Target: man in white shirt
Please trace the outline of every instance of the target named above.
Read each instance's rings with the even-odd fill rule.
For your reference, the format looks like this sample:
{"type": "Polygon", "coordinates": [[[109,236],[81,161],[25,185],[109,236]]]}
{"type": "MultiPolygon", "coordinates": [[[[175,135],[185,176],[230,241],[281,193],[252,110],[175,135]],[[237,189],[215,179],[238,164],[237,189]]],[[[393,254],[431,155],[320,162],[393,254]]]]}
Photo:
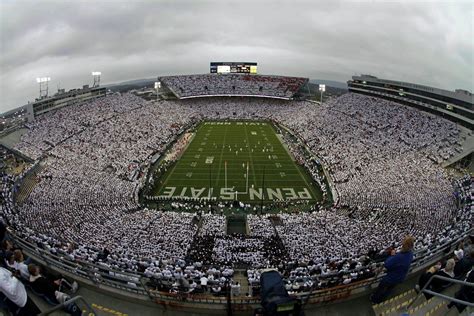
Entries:
{"type": "Polygon", "coordinates": [[[13,276],[11,272],[3,268],[0,268],[0,291],[11,301],[20,307],[25,307],[27,299],[27,294],[24,286],[18,279],[13,276]]]}
{"type": "Polygon", "coordinates": [[[32,301],[28,299],[26,291],[24,286],[17,278],[13,276],[11,272],[4,268],[0,267],[0,292],[4,294],[12,304],[11,303],[9,307],[12,311],[16,311],[14,315],[36,315],[41,312],[38,308],[32,301]]]}
{"type": "Polygon", "coordinates": [[[205,275],[200,278],[200,283],[203,290],[207,292],[208,288],[207,287],[208,283],[208,279],[205,275]]]}
{"type": "Polygon", "coordinates": [[[234,283],[236,284],[231,284],[231,290],[232,296],[239,296],[240,294],[240,286],[239,282],[234,283]]]}

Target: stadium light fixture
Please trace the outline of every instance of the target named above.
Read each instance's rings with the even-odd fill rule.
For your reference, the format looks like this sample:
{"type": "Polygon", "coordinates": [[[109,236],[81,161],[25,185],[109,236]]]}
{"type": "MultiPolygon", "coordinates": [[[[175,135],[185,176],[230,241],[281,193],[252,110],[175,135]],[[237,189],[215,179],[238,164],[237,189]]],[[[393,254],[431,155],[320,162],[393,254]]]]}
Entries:
{"type": "Polygon", "coordinates": [[[50,77],[40,77],[36,78],[37,83],[49,82],[51,79],[50,77]]]}
{"type": "Polygon", "coordinates": [[[320,100],[320,104],[322,104],[322,99],[323,91],[324,93],[326,88],[325,84],[319,84],[319,89],[321,98],[320,100]]]}
{"type": "Polygon", "coordinates": [[[156,91],[156,100],[158,100],[158,91],[161,87],[161,82],[158,81],[154,83],[154,87],[156,91]]]}
{"type": "Polygon", "coordinates": [[[48,93],[48,82],[52,80],[51,79],[50,77],[37,77],[36,80],[39,85],[40,93],[40,98],[47,97],[48,93]]]}
{"type": "Polygon", "coordinates": [[[92,71],[92,75],[94,80],[93,85],[93,87],[99,87],[100,83],[100,79],[101,73],[100,71],[92,71]]]}

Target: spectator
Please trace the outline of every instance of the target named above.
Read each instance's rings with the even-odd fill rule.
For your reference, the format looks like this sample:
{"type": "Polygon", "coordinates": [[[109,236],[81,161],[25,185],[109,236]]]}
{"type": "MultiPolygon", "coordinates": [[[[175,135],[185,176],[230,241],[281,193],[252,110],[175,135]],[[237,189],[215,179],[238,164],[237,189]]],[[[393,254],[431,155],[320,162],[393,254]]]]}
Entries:
{"type": "Polygon", "coordinates": [[[438,262],[437,264],[431,267],[422,274],[419,279],[418,283],[415,288],[417,291],[417,292],[423,289],[425,285],[426,285],[433,275],[435,275],[441,268],[441,262],[438,262]]]}
{"type": "Polygon", "coordinates": [[[464,251],[461,247],[460,249],[454,251],[455,259],[457,261],[459,261],[463,259],[464,255],[464,251]]]}
{"type": "Polygon", "coordinates": [[[9,252],[10,254],[13,250],[13,245],[10,240],[6,239],[1,242],[0,251],[0,267],[6,267],[6,259],[9,252]]]}
{"type": "Polygon", "coordinates": [[[205,275],[200,278],[200,283],[203,290],[207,292],[208,288],[207,286],[208,284],[208,279],[205,275]]]}
{"type": "Polygon", "coordinates": [[[454,268],[454,273],[456,278],[460,278],[466,275],[466,273],[470,271],[474,262],[474,247],[471,247],[467,253],[466,253],[462,259],[457,262],[454,268]]]}
{"type": "Polygon", "coordinates": [[[395,254],[395,251],[392,252],[392,256],[385,261],[386,274],[371,297],[372,302],[375,304],[381,303],[390,293],[394,287],[404,281],[410,267],[413,257],[414,237],[408,236],[404,238],[400,252],[395,254]]]}
{"type": "Polygon", "coordinates": [[[29,280],[30,276],[30,274],[28,270],[28,266],[25,262],[23,254],[21,250],[18,249],[14,251],[14,268],[19,272],[22,279],[25,280],[29,280]]]}
{"type": "Polygon", "coordinates": [[[12,273],[4,268],[0,267],[0,291],[8,300],[8,305],[9,309],[14,315],[25,316],[30,316],[39,314],[40,312],[39,308],[28,298],[24,285],[15,277],[12,274],[12,273]]]}
{"type": "Polygon", "coordinates": [[[232,282],[231,287],[231,292],[232,296],[238,296],[240,295],[240,291],[241,285],[240,286],[239,282],[232,282]]]}
{"type": "MultiPolygon", "coordinates": [[[[463,285],[458,292],[455,293],[455,298],[472,303],[474,302],[474,287],[465,285],[463,285]]],[[[465,310],[466,306],[466,305],[461,304],[452,302],[448,304],[448,308],[452,308],[455,305],[459,313],[461,313],[465,310]]],[[[465,281],[470,283],[474,283],[474,278],[473,267],[471,267],[471,269],[468,273],[467,277],[465,281]]]]}
{"type": "Polygon", "coordinates": [[[68,286],[72,293],[76,292],[78,287],[76,281],[71,285],[64,279],[57,279],[53,281],[43,276],[40,272],[40,267],[34,264],[29,264],[28,268],[30,275],[29,281],[33,290],[37,293],[46,297],[49,302],[56,304],[60,302],[64,301],[64,296],[66,295],[63,291],[64,286],[68,286]]]}
{"type": "MultiPolygon", "coordinates": [[[[436,275],[448,278],[453,278],[455,277],[454,270],[455,264],[455,260],[451,258],[446,263],[445,267],[437,272],[435,275],[436,275]]],[[[437,279],[433,279],[431,283],[431,289],[435,292],[441,292],[452,284],[453,283],[448,281],[437,279]]]]}
{"type": "Polygon", "coordinates": [[[9,270],[17,274],[18,274],[18,272],[16,268],[15,261],[14,252],[13,252],[9,251],[11,252],[7,252],[5,258],[5,267],[9,270]]]}
{"type": "MultiPolygon", "coordinates": [[[[417,291],[420,291],[430,279],[432,280],[426,288],[428,290],[440,293],[441,292],[452,284],[452,282],[435,278],[432,279],[431,278],[436,275],[448,278],[454,278],[454,272],[453,272],[455,264],[455,260],[451,258],[446,262],[445,267],[441,270],[441,262],[431,268],[425,273],[420,277],[419,283],[416,288],[417,291]]],[[[430,299],[433,295],[426,293],[422,293],[425,295],[426,299],[430,299]]]]}

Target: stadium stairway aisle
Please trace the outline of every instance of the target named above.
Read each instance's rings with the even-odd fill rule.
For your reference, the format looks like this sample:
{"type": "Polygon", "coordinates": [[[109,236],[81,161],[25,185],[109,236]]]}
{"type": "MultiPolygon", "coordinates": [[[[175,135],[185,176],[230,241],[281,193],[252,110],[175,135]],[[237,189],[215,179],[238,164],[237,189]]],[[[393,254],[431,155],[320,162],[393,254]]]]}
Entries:
{"type": "Polygon", "coordinates": [[[42,172],[40,171],[44,168],[40,163],[36,171],[31,173],[26,177],[24,178],[23,185],[21,186],[17,196],[17,203],[21,205],[26,200],[29,195],[33,190],[37,183],[36,177],[38,173],[42,172]]]}
{"type": "Polygon", "coordinates": [[[241,285],[240,291],[240,295],[243,296],[250,291],[249,290],[248,280],[245,274],[246,272],[246,270],[240,269],[236,269],[234,273],[233,280],[237,282],[241,285]]]}
{"type": "MultiPolygon", "coordinates": [[[[410,289],[377,305],[373,305],[372,307],[376,316],[397,316],[402,315],[419,316],[423,315],[430,316],[444,316],[459,315],[458,311],[454,308],[448,310],[447,306],[448,302],[437,297],[433,297],[427,301],[423,295],[421,295],[406,313],[405,308],[415,299],[417,294],[414,289],[410,289]]],[[[451,296],[459,289],[459,286],[452,286],[442,293],[451,296]]],[[[466,309],[461,315],[472,315],[466,309]]]]}
{"type": "MultiPolygon", "coordinates": [[[[402,311],[407,305],[411,303],[416,296],[416,293],[414,289],[411,289],[387,300],[379,304],[373,305],[374,312],[377,316],[386,315],[399,315],[398,311],[402,311]]],[[[417,301],[423,301],[420,297],[417,301]]]]}

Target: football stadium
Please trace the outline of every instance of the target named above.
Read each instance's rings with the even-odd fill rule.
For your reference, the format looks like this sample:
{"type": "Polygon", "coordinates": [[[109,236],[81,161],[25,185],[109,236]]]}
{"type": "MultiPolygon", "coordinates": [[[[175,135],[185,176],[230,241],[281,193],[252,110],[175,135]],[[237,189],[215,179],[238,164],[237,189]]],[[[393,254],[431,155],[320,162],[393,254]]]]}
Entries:
{"type": "Polygon", "coordinates": [[[41,95],[35,100],[0,115],[1,192],[0,197],[0,315],[450,315],[472,315],[474,304],[474,215],[473,194],[474,110],[472,92],[462,89],[450,90],[370,75],[347,76],[347,89],[338,89],[297,74],[262,74],[260,61],[209,61],[201,74],[159,75],[142,83],[101,85],[101,72],[92,72],[94,84],[48,95],[49,77],[36,78],[41,95]]]}
{"type": "MultiPolygon", "coordinates": [[[[3,154],[11,171],[4,164],[2,217],[12,239],[30,257],[77,282],[161,305],[177,305],[178,309],[211,310],[215,313],[225,312],[229,303],[232,310],[251,313],[261,304],[268,309],[295,310],[306,304],[317,305],[364,293],[383,278],[382,268],[387,252],[402,246],[401,236],[409,235],[416,240],[410,272],[415,273],[452,253],[472,232],[472,176],[453,177],[455,173],[442,166],[450,162],[468,167],[473,131],[452,120],[391,100],[388,87],[386,98],[348,91],[323,103],[313,101],[304,94],[308,89],[308,79],[243,73],[211,74],[157,78],[156,99],[148,101],[130,92],[97,94],[93,98],[69,105],[53,103],[46,113],[35,114],[37,103],[30,104],[33,120],[20,121],[21,128],[8,133],[18,138],[12,146],[3,141],[3,154]],[[271,271],[279,271],[282,290],[276,298],[269,297],[262,275],[271,275],[271,271]]],[[[472,104],[455,106],[472,112],[472,104]]],[[[374,308],[385,308],[381,302],[374,308]]]]}

